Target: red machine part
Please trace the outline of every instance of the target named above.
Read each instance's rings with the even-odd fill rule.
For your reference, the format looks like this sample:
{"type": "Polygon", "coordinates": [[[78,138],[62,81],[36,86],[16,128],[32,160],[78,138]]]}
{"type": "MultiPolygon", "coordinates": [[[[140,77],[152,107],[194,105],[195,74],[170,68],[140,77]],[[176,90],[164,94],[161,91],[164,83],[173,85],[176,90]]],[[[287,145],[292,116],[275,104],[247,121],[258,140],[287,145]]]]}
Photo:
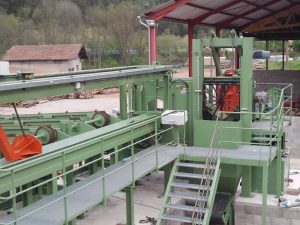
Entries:
{"type": "Polygon", "coordinates": [[[232,112],[237,110],[239,105],[240,96],[239,95],[239,86],[237,85],[228,85],[226,88],[225,94],[223,96],[222,100],[219,102],[220,106],[220,110],[223,111],[232,112]]]}
{"type": "Polygon", "coordinates": [[[16,136],[11,145],[2,126],[0,124],[0,150],[4,157],[7,161],[15,161],[24,159],[32,156],[37,155],[42,153],[42,145],[40,141],[34,136],[29,134],[21,135],[16,136]]]}
{"type": "MultiPolygon", "coordinates": [[[[240,97],[239,92],[240,90],[239,85],[227,85],[224,87],[217,87],[217,108],[221,111],[223,111],[232,112],[237,110],[239,105],[240,97]]],[[[234,72],[232,68],[230,68],[226,70],[224,74],[227,77],[232,77],[234,74],[234,72]]]]}

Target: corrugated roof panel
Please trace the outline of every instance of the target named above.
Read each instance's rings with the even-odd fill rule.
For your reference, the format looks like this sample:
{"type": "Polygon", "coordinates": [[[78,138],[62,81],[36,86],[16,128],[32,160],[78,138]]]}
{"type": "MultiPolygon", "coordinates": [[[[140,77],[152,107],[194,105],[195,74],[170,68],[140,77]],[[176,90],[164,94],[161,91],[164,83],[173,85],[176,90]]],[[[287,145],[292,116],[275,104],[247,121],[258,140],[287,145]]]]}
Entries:
{"type": "Polygon", "coordinates": [[[232,16],[230,16],[222,14],[213,14],[213,15],[208,17],[204,20],[202,22],[206,24],[214,24],[216,23],[221,22],[226,19],[232,18],[232,16]]]}
{"type": "Polygon", "coordinates": [[[293,5],[289,2],[284,0],[285,1],[280,1],[277,3],[266,8],[273,10],[277,10],[293,5]]]}
{"type": "Polygon", "coordinates": [[[234,5],[222,11],[223,12],[225,12],[233,14],[240,14],[246,11],[248,11],[256,7],[252,6],[254,5],[250,5],[246,3],[242,2],[241,3],[234,5]]]}
{"type": "Polygon", "coordinates": [[[262,9],[260,10],[259,10],[251,14],[247,15],[248,18],[257,19],[261,18],[262,17],[268,15],[266,14],[270,14],[270,12],[262,9]]]}
{"type": "Polygon", "coordinates": [[[248,19],[239,18],[241,19],[238,19],[232,22],[231,25],[236,26],[241,26],[246,24],[252,21],[250,20],[246,20],[248,19]]]}
{"type": "Polygon", "coordinates": [[[162,3],[162,4],[158,6],[153,8],[150,10],[144,13],[146,14],[152,12],[156,12],[163,8],[168,6],[176,2],[174,1],[176,0],[171,0],[165,3],[162,3]]]}
{"type": "MultiPolygon", "coordinates": [[[[254,4],[259,6],[264,5],[274,0],[250,0],[247,2],[252,2],[254,4]]],[[[281,0],[277,0],[279,1],[281,0]]]]}
{"type": "Polygon", "coordinates": [[[184,20],[190,19],[194,19],[194,18],[207,12],[209,12],[208,11],[193,7],[186,5],[183,6],[178,8],[167,15],[169,17],[174,18],[178,18],[184,20]]]}
{"type": "Polygon", "coordinates": [[[202,1],[198,0],[195,0],[191,1],[193,4],[209,8],[214,9],[226,4],[230,2],[232,2],[232,0],[200,0],[202,1]]]}

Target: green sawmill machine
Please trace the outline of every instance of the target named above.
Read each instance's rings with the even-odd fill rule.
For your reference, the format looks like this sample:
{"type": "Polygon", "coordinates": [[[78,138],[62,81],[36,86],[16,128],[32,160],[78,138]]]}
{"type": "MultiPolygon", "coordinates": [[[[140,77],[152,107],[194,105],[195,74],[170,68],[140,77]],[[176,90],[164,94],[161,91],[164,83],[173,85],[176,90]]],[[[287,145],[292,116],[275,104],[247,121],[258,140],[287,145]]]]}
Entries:
{"type": "Polygon", "coordinates": [[[120,97],[120,111],[114,116],[101,111],[92,112],[1,116],[0,149],[3,155],[0,161],[0,209],[3,213],[0,219],[0,225],[16,224],[21,225],[52,225],[75,224],[78,217],[82,216],[84,212],[100,203],[105,205],[106,199],[121,189],[126,192],[127,225],[134,225],[133,192],[136,181],[154,171],[165,170],[165,194],[157,224],[233,224],[233,204],[237,189],[241,184],[241,196],[251,197],[252,192],[262,192],[262,224],[267,225],[267,194],[273,194],[279,197],[283,191],[285,174],[284,143],[284,127],[291,122],[289,102],[292,102],[292,86],[288,84],[263,84],[269,87],[264,93],[256,94],[255,89],[258,85],[252,79],[253,38],[241,38],[234,36],[230,38],[220,38],[196,39],[193,43],[193,78],[174,78],[172,72],[173,66],[130,67],[74,73],[48,75],[44,77],[34,77],[34,75],[13,75],[0,77],[0,103],[10,103],[102,88],[119,87],[120,97]],[[232,49],[238,60],[227,70],[221,68],[219,58],[221,51],[226,48],[232,49]],[[213,64],[209,69],[204,65],[205,55],[213,58],[213,64]]]}

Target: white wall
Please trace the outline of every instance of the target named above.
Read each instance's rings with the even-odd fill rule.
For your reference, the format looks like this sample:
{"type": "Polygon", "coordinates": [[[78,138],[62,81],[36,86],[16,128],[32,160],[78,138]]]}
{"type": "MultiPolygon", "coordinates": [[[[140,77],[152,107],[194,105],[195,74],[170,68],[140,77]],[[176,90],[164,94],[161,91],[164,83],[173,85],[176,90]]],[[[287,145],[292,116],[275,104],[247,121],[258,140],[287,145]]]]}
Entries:
{"type": "Polygon", "coordinates": [[[35,74],[55,73],[59,72],[80,71],[81,69],[81,65],[79,56],[75,59],[62,61],[11,61],[9,67],[10,73],[25,72],[31,72],[35,74]]]}
{"type": "Polygon", "coordinates": [[[0,61],[0,76],[2,75],[6,75],[10,73],[9,68],[9,62],[5,61],[0,61]]]}

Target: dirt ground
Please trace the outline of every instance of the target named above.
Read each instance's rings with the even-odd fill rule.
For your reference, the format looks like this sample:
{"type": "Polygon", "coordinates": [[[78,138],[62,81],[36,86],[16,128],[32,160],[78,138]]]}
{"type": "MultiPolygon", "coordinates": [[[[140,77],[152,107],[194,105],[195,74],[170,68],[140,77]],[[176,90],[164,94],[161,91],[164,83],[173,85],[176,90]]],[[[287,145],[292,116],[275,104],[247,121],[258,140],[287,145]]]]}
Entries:
{"type": "MultiPolygon", "coordinates": [[[[62,113],[67,111],[70,112],[82,112],[100,110],[104,110],[108,113],[111,113],[112,109],[119,108],[119,93],[112,93],[114,94],[100,95],[96,95],[90,99],[64,99],[52,101],[48,101],[43,103],[38,104],[29,108],[18,108],[19,114],[26,114],[47,113],[62,113]]],[[[13,107],[0,107],[0,115],[10,115],[14,113],[13,107]]]]}

